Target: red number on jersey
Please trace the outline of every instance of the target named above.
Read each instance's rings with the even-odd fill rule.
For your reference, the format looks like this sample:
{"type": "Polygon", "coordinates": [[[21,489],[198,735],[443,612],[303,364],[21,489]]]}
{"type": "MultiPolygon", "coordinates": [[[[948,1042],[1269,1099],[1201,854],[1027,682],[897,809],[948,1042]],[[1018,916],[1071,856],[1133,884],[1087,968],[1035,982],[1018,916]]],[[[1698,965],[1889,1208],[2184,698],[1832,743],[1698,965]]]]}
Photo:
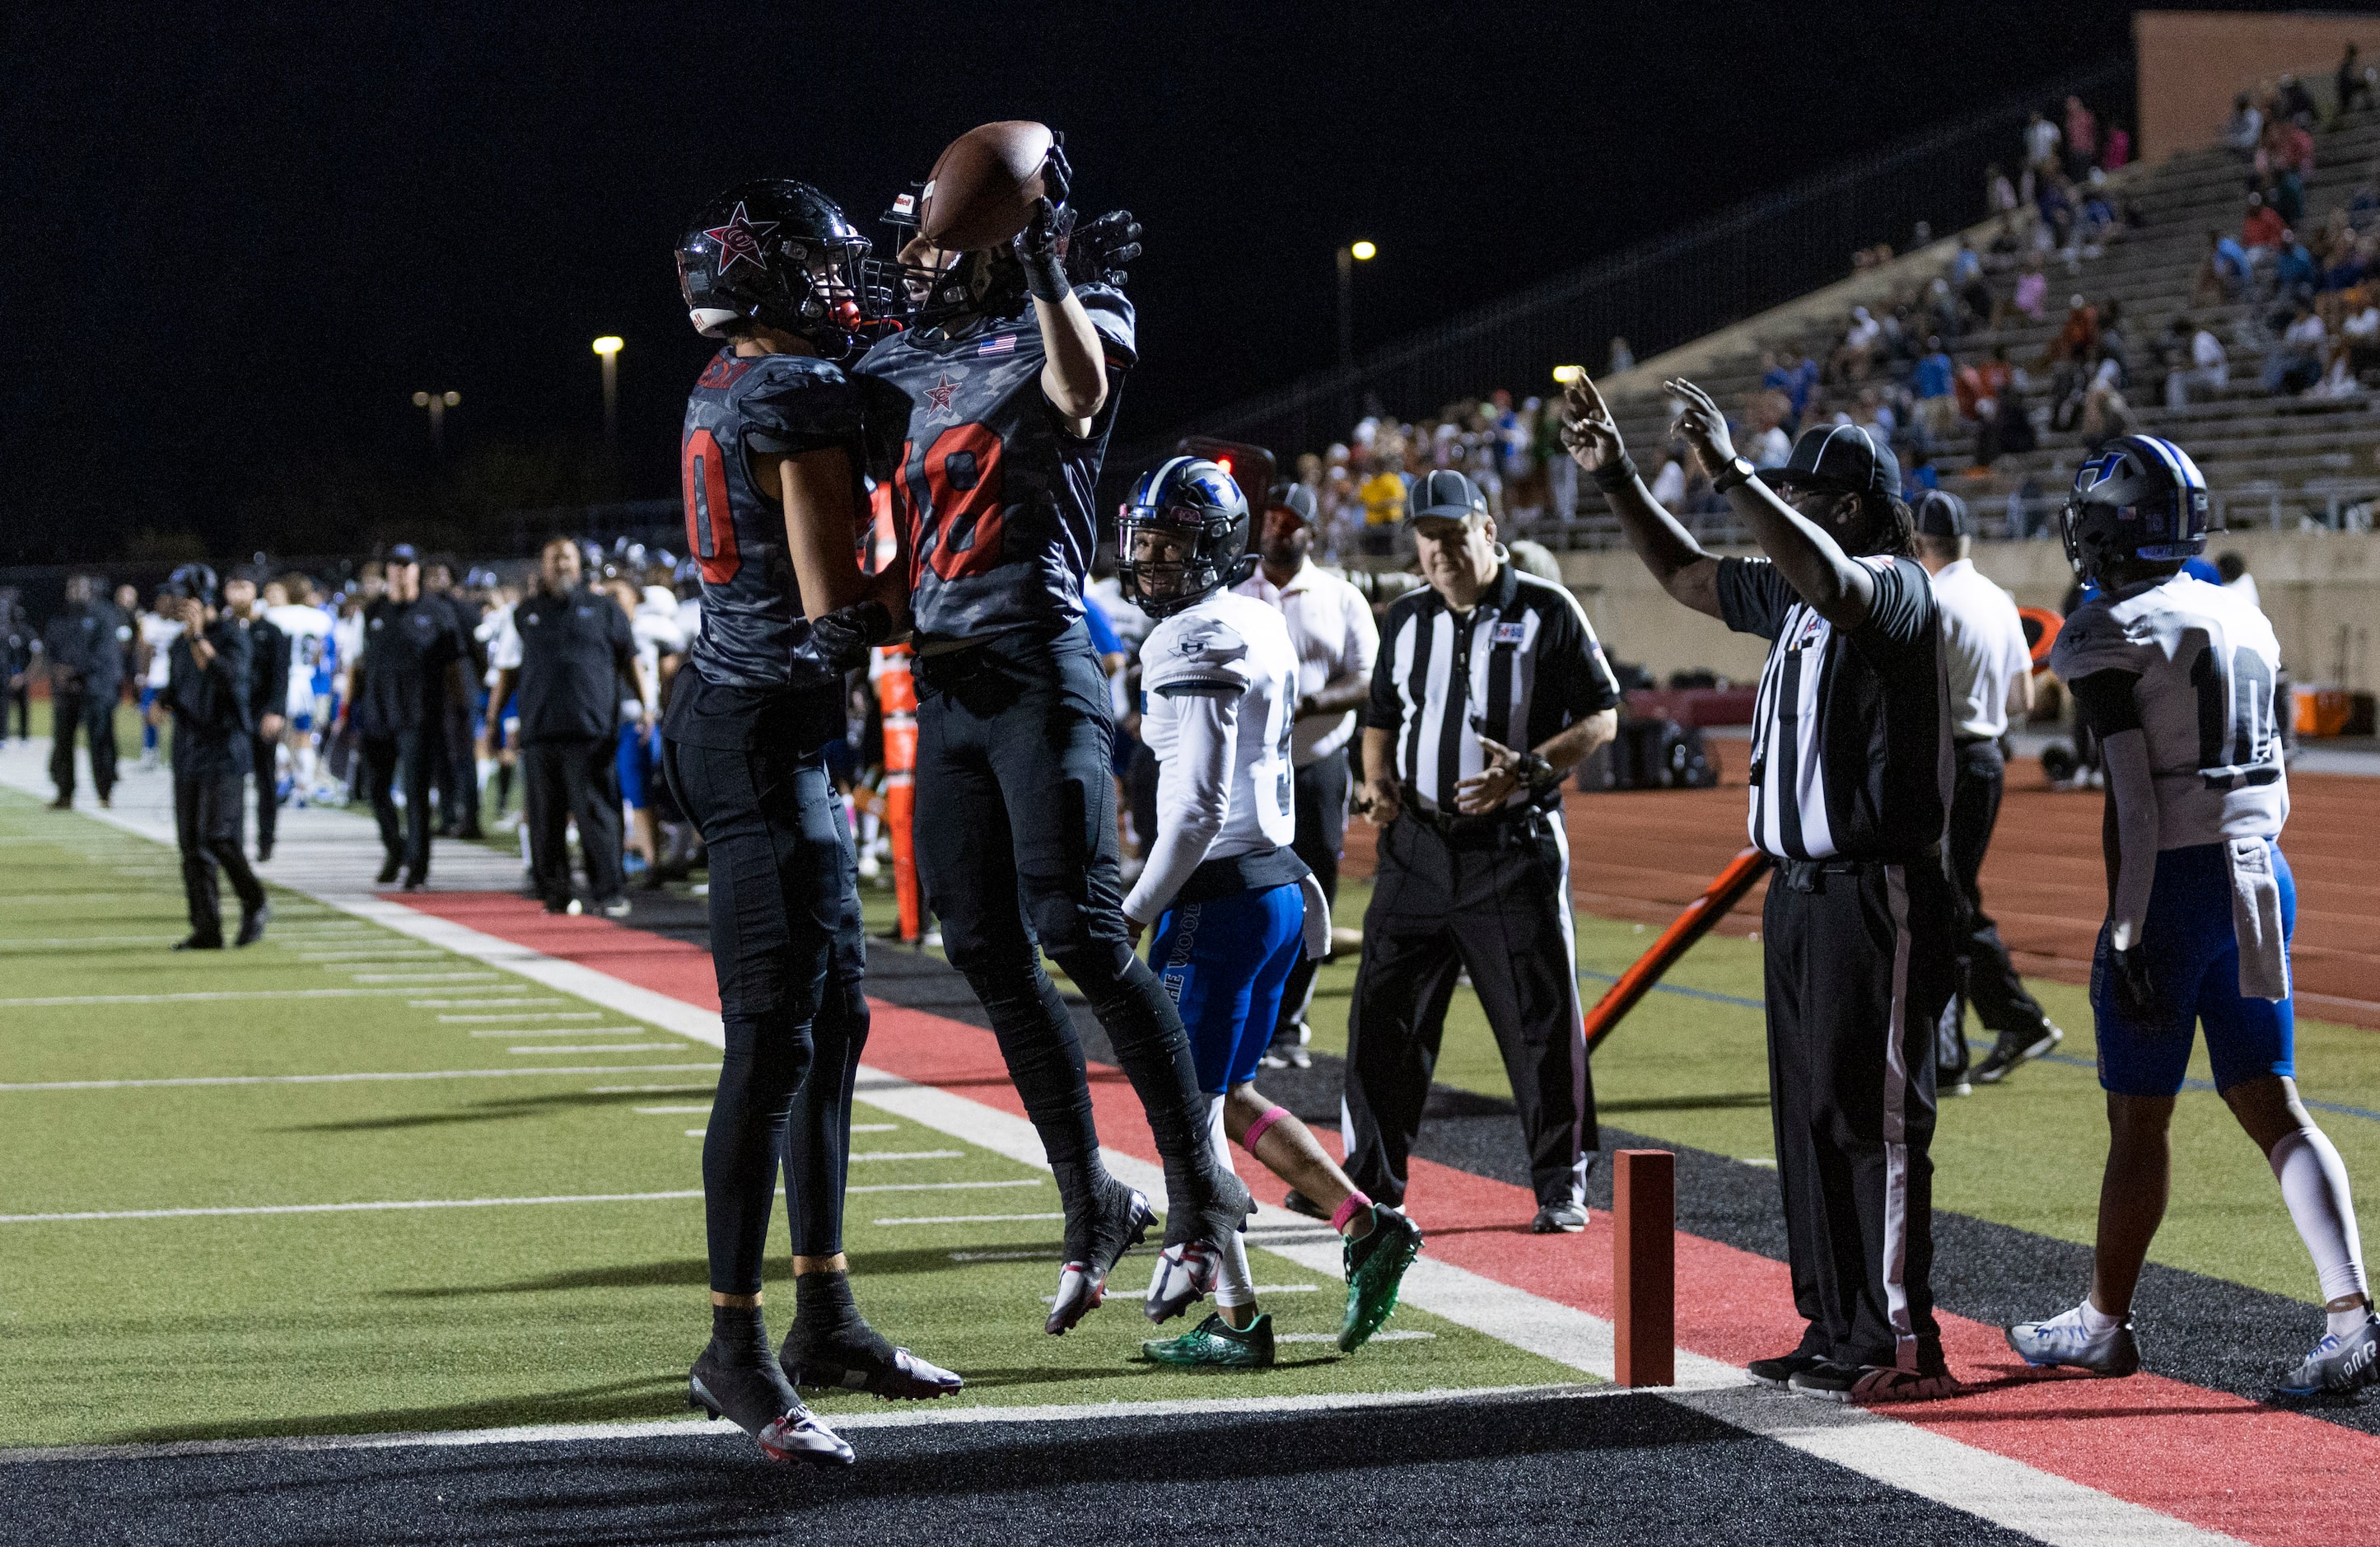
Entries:
{"type": "MultiPolygon", "coordinates": [[[[910,482],[913,503],[931,523],[931,531],[916,532],[912,563],[924,563],[945,581],[987,572],[1000,562],[1004,522],[1002,500],[1002,443],[995,433],[978,422],[945,429],[928,447],[922,459],[923,490],[910,482]]],[[[904,468],[908,466],[909,446],[904,445],[904,468]]]]}
{"type": "Polygon", "coordinates": [[[698,429],[686,438],[682,448],[682,481],[688,544],[698,562],[704,582],[722,586],[731,581],[741,568],[721,446],[708,429],[698,429]]]}

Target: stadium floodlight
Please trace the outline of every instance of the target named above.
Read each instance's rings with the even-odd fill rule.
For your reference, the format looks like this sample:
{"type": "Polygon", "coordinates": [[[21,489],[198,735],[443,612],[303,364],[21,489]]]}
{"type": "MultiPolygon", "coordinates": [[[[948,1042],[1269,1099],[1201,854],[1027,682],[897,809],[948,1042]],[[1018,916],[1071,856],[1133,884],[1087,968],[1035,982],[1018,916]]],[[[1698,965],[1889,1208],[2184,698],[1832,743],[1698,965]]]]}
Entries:
{"type": "Polygon", "coordinates": [[[606,335],[595,337],[590,347],[601,358],[603,403],[604,439],[607,446],[615,446],[617,440],[617,359],[625,342],[619,335],[606,335]]]}
{"type": "Polygon", "coordinates": [[[1357,261],[1369,261],[1377,255],[1378,249],[1374,243],[1368,240],[1359,240],[1352,244],[1350,249],[1351,256],[1357,261]]]}
{"type": "Polygon", "coordinates": [[[443,432],[444,409],[459,405],[460,394],[453,389],[441,392],[416,391],[411,397],[413,405],[427,410],[433,452],[443,453],[443,432]]]}
{"type": "Polygon", "coordinates": [[[1560,364],[1554,367],[1552,371],[1552,379],[1558,384],[1567,385],[1585,377],[1585,373],[1584,366],[1574,364],[1560,364]]]}

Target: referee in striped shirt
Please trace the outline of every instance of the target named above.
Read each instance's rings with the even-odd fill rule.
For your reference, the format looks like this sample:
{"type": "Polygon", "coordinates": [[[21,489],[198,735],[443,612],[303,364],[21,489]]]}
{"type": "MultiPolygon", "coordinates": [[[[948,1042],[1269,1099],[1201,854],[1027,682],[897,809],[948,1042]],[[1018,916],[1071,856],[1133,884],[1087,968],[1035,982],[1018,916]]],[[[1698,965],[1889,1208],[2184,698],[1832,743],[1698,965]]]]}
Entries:
{"type": "Polygon", "coordinates": [[[1597,391],[1583,380],[1569,391],[1564,441],[1604,492],[1639,557],[1677,601],[1770,641],[1755,706],[1750,773],[1752,841],[1777,862],[1762,918],[1772,1114],[1796,1308],[1808,1324],[1798,1348],[1749,1366],[1756,1382],[1840,1402],[1907,1400],[1951,1394],[1930,1297],[1930,1139],[1934,1128],[1937,1039],[1953,1003],[1959,902],[1941,855],[1953,771],[1947,683],[1937,610],[1890,452],[1852,425],[1813,427],[1799,439],[1786,466],[1758,473],[1734,451],[1723,414],[1701,389],[1679,380],[1664,386],[1685,405],[1676,427],[1767,558],[1713,557],[1650,497],[1597,391]]]}
{"type": "Polygon", "coordinates": [[[1466,969],[1503,1054],[1529,1154],[1539,1234],[1585,1229],[1585,1181],[1598,1142],[1578,996],[1560,787],[1564,774],[1613,735],[1620,690],[1583,610],[1566,589],[1521,573],[1504,555],[1483,494],[1459,471],[1437,470],[1414,484],[1407,506],[1425,585],[1397,601],[1387,615],[1365,719],[1364,762],[1369,819],[1381,829],[1351,1017],[1343,1122],[1350,1177],[1378,1202],[1401,1204],[1455,981],[1466,969]]]}

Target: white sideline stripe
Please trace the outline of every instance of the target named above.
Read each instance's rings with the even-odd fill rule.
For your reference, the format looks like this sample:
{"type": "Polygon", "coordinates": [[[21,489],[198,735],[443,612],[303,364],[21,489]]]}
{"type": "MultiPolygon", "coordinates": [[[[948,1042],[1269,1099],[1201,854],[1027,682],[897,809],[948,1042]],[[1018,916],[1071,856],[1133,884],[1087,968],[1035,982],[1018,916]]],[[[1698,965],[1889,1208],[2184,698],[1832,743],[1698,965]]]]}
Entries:
{"type": "Polygon", "coordinates": [[[564,1067],[520,1067],[488,1069],[258,1076],[197,1077],[40,1082],[0,1084],[0,1093],[64,1090],[393,1081],[457,1078],[570,1076],[598,1074],[711,1070],[715,1066],[703,1064],[564,1067]]]}
{"type": "MultiPolygon", "coordinates": [[[[1427,1340],[1434,1339],[1438,1334],[1427,1331],[1390,1329],[1375,1333],[1368,1342],[1374,1344],[1388,1342],[1427,1340]]],[[[1307,1332],[1277,1334],[1276,1343],[1313,1344],[1336,1344],[1338,1334],[1330,1333],[1307,1332]]],[[[1616,1391],[1627,1388],[1609,1388],[1616,1391]]]]}
{"type": "Polygon", "coordinates": [[[1062,1261],[1062,1255],[1054,1255],[1044,1249],[953,1251],[948,1254],[951,1261],[956,1262],[1036,1261],[1056,1263],[1062,1261]]]}
{"type": "Polygon", "coordinates": [[[540,999],[521,997],[517,991],[504,990],[488,992],[504,992],[509,997],[457,999],[413,999],[407,1001],[407,1008],[441,1008],[516,1006],[565,1004],[570,1002],[558,999],[540,999]]]}
{"type": "Polygon", "coordinates": [[[518,1055],[564,1054],[588,1053],[611,1053],[665,1050],[679,1044],[665,1042],[632,1042],[628,1043],[573,1044],[555,1046],[516,1046],[505,1049],[508,1053],[518,1055]]]}
{"type": "Polygon", "coordinates": [[[0,1224],[32,1224],[207,1217],[416,1211],[563,1204],[677,1200],[703,1197],[698,1189],[657,1192],[586,1195],[504,1197],[464,1200],[398,1200],[256,1206],[237,1206],[0,1215],[0,1224]]]}
{"type": "Polygon", "coordinates": [[[491,972],[457,972],[400,973],[349,973],[356,981],[367,983],[461,981],[493,979],[498,975],[491,972]]]}
{"type": "Polygon", "coordinates": [[[419,991],[395,989],[331,988],[233,991],[193,991],[151,993],[49,996],[0,998],[0,1008],[60,1007],[102,1005],[127,1005],[287,999],[378,997],[395,997],[419,991]]]}
{"type": "Polygon", "coordinates": [[[121,945],[144,945],[160,946],[174,944],[174,935],[95,935],[85,937],[56,937],[7,940],[6,950],[0,950],[0,956],[16,955],[20,948],[59,949],[81,946],[121,945]]]}
{"type": "MultiPolygon", "coordinates": [[[[642,1084],[637,1085],[601,1086],[589,1088],[589,1093],[670,1093],[714,1090],[716,1087],[696,1084],[675,1085],[660,1085],[642,1084]]],[[[706,1106],[698,1110],[706,1112],[710,1109],[706,1106]]]]}
{"type": "MultiPolygon", "coordinates": [[[[1150,1401],[856,1412],[833,1416],[832,1426],[838,1431],[1241,1415],[1261,1417],[1278,1414],[1541,1398],[1595,1399],[1612,1394],[1609,1388],[1552,1385],[1150,1401]]],[[[413,1448],[463,1448],[521,1443],[565,1443],[647,1439],[738,1439],[734,1429],[691,1418],[657,1420],[542,1425],[462,1431],[275,1437],[232,1440],[0,1449],[0,1465],[264,1453],[413,1448]]],[[[1383,1332],[1374,1341],[1401,1335],[1383,1332]]]]}
{"type": "Polygon", "coordinates": [[[961,1158],[967,1152],[962,1150],[929,1150],[915,1151],[866,1151],[851,1153],[847,1158],[851,1163],[932,1160],[961,1158]]]}
{"type": "MultiPolygon", "coordinates": [[[[468,1034],[474,1038],[498,1039],[526,1037],[604,1035],[650,1035],[652,1028],[641,1026],[597,1027],[574,1026],[552,1028],[510,1026],[472,1029],[468,1034]]],[[[487,1018],[510,1019],[518,1017],[496,1017],[487,1018]]],[[[441,1017],[442,1020],[459,1017],[441,1017]]]]}
{"type": "Polygon", "coordinates": [[[917,1225],[1062,1220],[1062,1212],[1023,1213],[878,1218],[872,1222],[875,1225],[891,1227],[917,1225]]]}
{"type": "MultiPolygon", "coordinates": [[[[855,1134],[861,1133],[878,1133],[897,1131],[900,1126],[896,1124],[859,1124],[856,1123],[849,1126],[848,1131],[855,1134]]],[[[708,1107],[695,1110],[708,1111],[708,1107]]]]}
{"type": "MultiPolygon", "coordinates": [[[[1730,1424],[2059,1547],[2114,1547],[2120,1543],[2215,1543],[2233,1541],[2010,1458],[1973,1447],[1879,1413],[1762,1392],[1721,1362],[1680,1349],[1676,1362],[1682,1388],[1663,1395],[1730,1424]]],[[[1424,1256],[1405,1278],[1404,1298],[1420,1309],[1607,1380],[1612,1377],[1612,1334],[1609,1322],[1424,1256]]],[[[316,895],[322,902],[716,1047],[724,1041],[719,1017],[576,963],[568,963],[381,898],[316,895]]],[[[1043,1170],[1047,1160],[1028,1122],[978,1102],[862,1066],[858,1100],[1043,1170]]],[[[1303,1244],[1283,1240],[1269,1249],[1329,1279],[1342,1276],[1336,1240],[1303,1244]]],[[[1161,1198],[1161,1168],[1111,1151],[1108,1163],[1121,1178],[1161,1198]]],[[[877,1220],[879,1225],[991,1223],[1003,1215],[877,1220]]],[[[101,820],[163,843],[159,835],[102,812],[101,820]]],[[[18,786],[38,796],[38,774],[29,761],[18,786]]],[[[1259,1208],[1257,1223],[1285,1224],[1282,1211],[1259,1208]]],[[[1092,1413],[1121,1417],[1127,1405],[1097,1405],[1092,1413]]],[[[1062,1214],[1009,1215],[1008,1220],[1057,1219],[1062,1214]]],[[[1275,1399],[1266,1410],[1283,1410],[1293,1399],[1275,1399]]],[[[907,1421],[935,1421],[943,1415],[921,1415],[907,1421]]]]}
{"type": "Polygon", "coordinates": [[[437,1015],[437,1021],[453,1024],[508,1022],[530,1020],[600,1019],[604,1012],[598,1010],[582,1011],[557,1010],[553,1011],[533,1011],[500,1014],[437,1015]]]}
{"type": "Polygon", "coordinates": [[[931,1183],[881,1184],[846,1187],[846,1192],[852,1194],[868,1194],[923,1191],[1001,1189],[1021,1188],[1038,1188],[1045,1184],[1040,1177],[1011,1180],[941,1182],[931,1183]]]}

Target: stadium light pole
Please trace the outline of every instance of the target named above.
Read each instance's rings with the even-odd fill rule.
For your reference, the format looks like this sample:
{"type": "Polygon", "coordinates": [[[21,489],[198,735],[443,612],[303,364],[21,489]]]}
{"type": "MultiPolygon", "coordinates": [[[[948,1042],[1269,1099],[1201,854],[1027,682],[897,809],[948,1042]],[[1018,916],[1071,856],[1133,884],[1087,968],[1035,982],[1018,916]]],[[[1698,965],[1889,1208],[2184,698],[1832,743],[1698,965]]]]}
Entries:
{"type": "Polygon", "coordinates": [[[593,340],[591,347],[601,359],[603,402],[604,438],[607,447],[616,447],[617,432],[617,358],[624,345],[623,339],[616,335],[603,335],[593,340]]]}
{"type": "Polygon", "coordinates": [[[444,409],[459,405],[460,396],[457,391],[449,390],[439,393],[418,391],[411,396],[414,406],[428,409],[430,433],[434,454],[443,455],[443,443],[444,409]]]}
{"type": "Polygon", "coordinates": [[[1378,249],[1370,240],[1359,240],[1338,248],[1336,254],[1338,309],[1338,354],[1340,366],[1343,370],[1353,366],[1352,312],[1354,264],[1358,262],[1367,262],[1376,256],[1378,249]]]}

